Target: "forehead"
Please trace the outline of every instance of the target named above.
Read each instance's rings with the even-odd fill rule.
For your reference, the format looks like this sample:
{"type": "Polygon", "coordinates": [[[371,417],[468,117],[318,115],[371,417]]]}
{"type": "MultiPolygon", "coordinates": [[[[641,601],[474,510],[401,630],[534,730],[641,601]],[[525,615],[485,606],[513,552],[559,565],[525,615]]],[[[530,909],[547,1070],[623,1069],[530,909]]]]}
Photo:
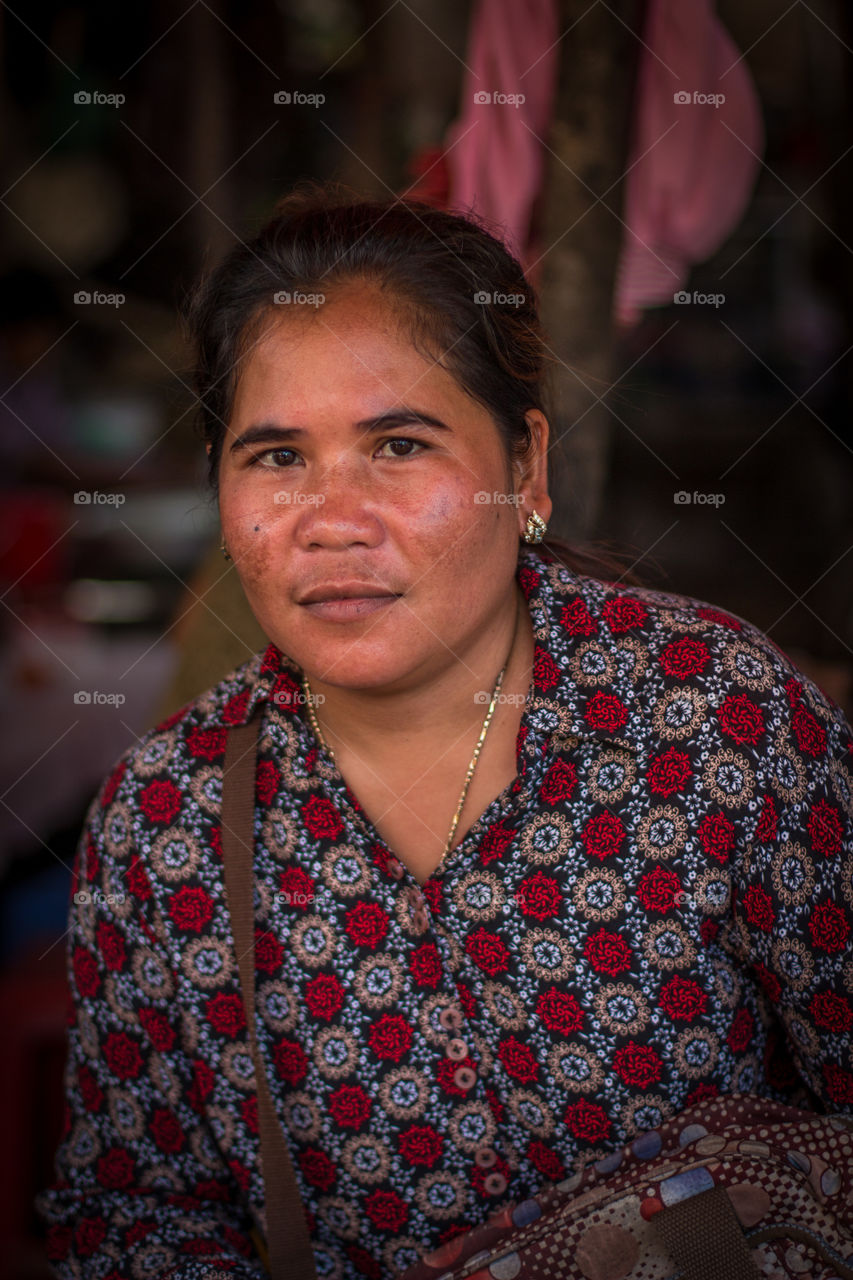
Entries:
{"type": "Polygon", "coordinates": [[[415,340],[411,320],[401,303],[376,286],[352,286],[329,294],[319,305],[301,302],[286,304],[266,310],[254,327],[239,361],[233,409],[236,414],[250,402],[286,393],[289,399],[327,402],[355,396],[378,396],[385,401],[404,398],[416,389],[420,398],[427,394],[447,401],[468,395],[439,360],[415,340]]]}

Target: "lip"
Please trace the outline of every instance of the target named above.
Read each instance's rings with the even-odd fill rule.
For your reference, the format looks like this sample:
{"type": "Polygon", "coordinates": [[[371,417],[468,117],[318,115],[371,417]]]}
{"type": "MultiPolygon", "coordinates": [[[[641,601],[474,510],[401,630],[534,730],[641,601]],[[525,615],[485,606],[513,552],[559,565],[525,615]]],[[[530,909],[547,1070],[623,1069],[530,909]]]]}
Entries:
{"type": "Polygon", "coordinates": [[[311,589],[296,602],[314,615],[329,621],[351,621],[373,614],[394,604],[402,593],[391,592],[374,584],[349,582],[321,585],[311,589]]]}

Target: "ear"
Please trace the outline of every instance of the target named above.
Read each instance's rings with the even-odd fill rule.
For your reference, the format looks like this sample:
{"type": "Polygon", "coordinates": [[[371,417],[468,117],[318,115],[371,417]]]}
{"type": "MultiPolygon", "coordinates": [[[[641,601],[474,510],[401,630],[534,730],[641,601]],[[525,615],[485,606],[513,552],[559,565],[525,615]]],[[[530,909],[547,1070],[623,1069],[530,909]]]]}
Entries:
{"type": "Polygon", "coordinates": [[[208,458],[212,450],[212,443],[208,442],[205,446],[206,451],[208,458]]]}
{"type": "Polygon", "coordinates": [[[520,536],[523,532],[528,517],[534,510],[548,523],[554,506],[548,494],[547,473],[548,446],[550,437],[549,425],[545,415],[539,410],[533,409],[526,412],[525,419],[530,431],[530,445],[524,457],[518,461],[516,494],[519,499],[517,510],[520,536]]]}

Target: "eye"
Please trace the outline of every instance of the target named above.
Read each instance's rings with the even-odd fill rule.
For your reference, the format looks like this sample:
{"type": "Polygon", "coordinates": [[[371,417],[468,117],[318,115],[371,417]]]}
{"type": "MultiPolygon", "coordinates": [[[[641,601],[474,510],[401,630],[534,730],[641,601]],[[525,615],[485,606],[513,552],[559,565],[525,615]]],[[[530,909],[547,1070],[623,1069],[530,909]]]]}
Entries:
{"type": "Polygon", "coordinates": [[[401,458],[413,456],[413,452],[421,449],[425,449],[429,447],[422,442],[411,438],[395,438],[385,441],[379,448],[379,453],[386,449],[390,449],[392,453],[384,455],[401,458]]]}
{"type": "Polygon", "coordinates": [[[285,448],[276,448],[255,455],[255,461],[266,467],[274,469],[281,469],[291,466],[298,457],[295,451],[285,448]]]}

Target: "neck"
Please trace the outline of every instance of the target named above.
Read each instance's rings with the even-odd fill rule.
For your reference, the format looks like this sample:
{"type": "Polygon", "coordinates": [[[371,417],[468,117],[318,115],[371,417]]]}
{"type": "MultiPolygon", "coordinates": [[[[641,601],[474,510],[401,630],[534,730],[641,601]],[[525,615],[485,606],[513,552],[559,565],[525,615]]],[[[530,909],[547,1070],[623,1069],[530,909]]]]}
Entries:
{"type": "Polygon", "coordinates": [[[324,696],[316,711],[323,737],[336,756],[342,751],[351,752],[365,759],[395,758],[404,746],[436,739],[442,743],[453,742],[483,723],[498,675],[505,667],[501,691],[503,699],[512,693],[526,695],[532,667],[533,649],[532,627],[524,598],[517,585],[496,623],[479,635],[463,654],[436,671],[427,671],[422,679],[396,691],[385,686],[363,690],[351,690],[311,680],[311,694],[324,696]],[[485,695],[485,701],[474,701],[477,694],[485,695]]]}

